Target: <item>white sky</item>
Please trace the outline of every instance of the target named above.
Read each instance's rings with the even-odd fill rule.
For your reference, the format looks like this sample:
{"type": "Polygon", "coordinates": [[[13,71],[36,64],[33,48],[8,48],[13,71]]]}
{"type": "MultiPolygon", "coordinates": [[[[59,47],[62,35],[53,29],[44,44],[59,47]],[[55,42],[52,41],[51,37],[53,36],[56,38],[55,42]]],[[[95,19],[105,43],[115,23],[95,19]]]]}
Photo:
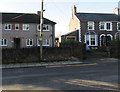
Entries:
{"type": "MultiPolygon", "coordinates": [[[[57,23],[56,26],[56,36],[58,36],[66,33],[69,32],[69,23],[71,16],[71,11],[74,5],[78,6],[77,7],[77,12],[89,12],[96,13],[94,12],[105,13],[113,13],[114,8],[118,6],[118,1],[120,0],[65,0],[67,1],[63,0],[44,0],[44,10],[45,8],[44,17],[45,17],[51,20],[56,22],[57,23]]],[[[26,13],[37,13],[37,11],[40,11],[40,4],[41,0],[1,0],[0,5],[0,12],[9,12],[26,13]]]]}

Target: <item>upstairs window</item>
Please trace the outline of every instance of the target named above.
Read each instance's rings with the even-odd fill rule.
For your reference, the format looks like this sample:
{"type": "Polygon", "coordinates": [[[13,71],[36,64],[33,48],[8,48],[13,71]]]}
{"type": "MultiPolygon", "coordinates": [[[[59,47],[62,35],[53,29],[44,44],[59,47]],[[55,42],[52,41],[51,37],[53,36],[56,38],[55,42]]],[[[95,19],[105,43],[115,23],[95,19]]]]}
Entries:
{"type": "Polygon", "coordinates": [[[25,31],[29,30],[29,24],[23,24],[23,30],[27,30],[25,31]]]}
{"type": "Polygon", "coordinates": [[[88,30],[94,30],[94,22],[88,22],[88,30]]]}
{"type": "Polygon", "coordinates": [[[112,22],[100,22],[99,26],[100,24],[99,29],[102,30],[112,31],[112,22]]]}
{"type": "Polygon", "coordinates": [[[117,30],[120,31],[120,22],[118,22],[117,25],[117,30]]]}
{"type": "Polygon", "coordinates": [[[111,24],[110,23],[106,23],[106,29],[109,30],[111,29],[111,24]]]}
{"type": "Polygon", "coordinates": [[[0,39],[0,46],[7,46],[7,39],[0,39]]]}
{"type": "Polygon", "coordinates": [[[15,30],[19,30],[19,24],[15,24],[15,30]]]}
{"type": "Polygon", "coordinates": [[[38,24],[37,27],[37,31],[40,31],[40,24],[38,24]]]}
{"type": "Polygon", "coordinates": [[[104,22],[100,22],[100,30],[104,30],[105,28],[105,23],[104,22]]]}
{"type": "Polygon", "coordinates": [[[4,30],[12,30],[12,24],[5,24],[4,26],[4,30]]]}
{"type": "MultiPolygon", "coordinates": [[[[49,25],[47,25],[43,24],[43,31],[49,31],[49,25]]],[[[40,31],[40,24],[38,24],[37,27],[37,31],[40,31]]]]}
{"type": "Polygon", "coordinates": [[[43,31],[49,31],[49,25],[43,25],[43,31]]]}

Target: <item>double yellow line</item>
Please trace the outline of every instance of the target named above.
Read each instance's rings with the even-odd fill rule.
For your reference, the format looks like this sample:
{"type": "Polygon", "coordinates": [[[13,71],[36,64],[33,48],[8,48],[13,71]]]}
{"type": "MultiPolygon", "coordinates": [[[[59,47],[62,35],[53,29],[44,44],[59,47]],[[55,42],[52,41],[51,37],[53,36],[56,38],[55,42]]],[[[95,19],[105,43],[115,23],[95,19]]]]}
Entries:
{"type": "Polygon", "coordinates": [[[97,65],[97,63],[93,63],[91,64],[76,64],[64,65],[58,65],[46,66],[46,68],[50,68],[59,67],[63,67],[76,66],[86,66],[97,65]]]}

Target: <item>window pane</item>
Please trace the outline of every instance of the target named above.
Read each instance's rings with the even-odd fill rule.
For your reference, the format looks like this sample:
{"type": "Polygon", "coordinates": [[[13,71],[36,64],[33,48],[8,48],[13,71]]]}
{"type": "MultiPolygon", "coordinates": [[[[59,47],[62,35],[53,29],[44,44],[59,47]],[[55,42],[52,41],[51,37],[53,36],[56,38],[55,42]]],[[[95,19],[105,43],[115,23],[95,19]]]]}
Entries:
{"type": "Polygon", "coordinates": [[[88,22],[88,29],[89,29],[93,30],[94,28],[94,22],[88,22]]]}
{"type": "Polygon", "coordinates": [[[29,39],[27,39],[27,45],[29,45],[29,39]]]}
{"type": "Polygon", "coordinates": [[[32,39],[30,39],[30,45],[32,45],[32,39]]]}
{"type": "Polygon", "coordinates": [[[6,39],[4,39],[4,45],[8,44],[7,43],[6,39]]]}
{"type": "Polygon", "coordinates": [[[100,29],[104,29],[104,23],[100,23],[100,29]]]}
{"type": "Polygon", "coordinates": [[[110,23],[108,23],[106,25],[108,30],[109,28],[110,30],[110,23]]]}
{"type": "Polygon", "coordinates": [[[19,29],[19,24],[15,24],[15,29],[19,30],[17,29],[19,29]]]}
{"type": "Polygon", "coordinates": [[[2,39],[2,45],[4,45],[4,39],[2,39]]]}
{"type": "Polygon", "coordinates": [[[120,23],[118,23],[118,30],[120,30],[120,23]]]}
{"type": "Polygon", "coordinates": [[[46,44],[49,45],[49,41],[48,38],[46,44]]]}

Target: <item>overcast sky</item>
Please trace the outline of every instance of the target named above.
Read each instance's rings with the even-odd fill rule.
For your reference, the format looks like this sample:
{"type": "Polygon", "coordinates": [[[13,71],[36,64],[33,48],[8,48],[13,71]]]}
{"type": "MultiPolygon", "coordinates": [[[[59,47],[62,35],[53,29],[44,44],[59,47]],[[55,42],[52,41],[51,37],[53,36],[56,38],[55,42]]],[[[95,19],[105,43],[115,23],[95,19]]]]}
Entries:
{"type": "MultiPolygon", "coordinates": [[[[113,13],[114,8],[118,7],[118,1],[120,0],[65,0],[67,1],[63,0],[44,0],[44,10],[45,8],[44,17],[45,17],[57,23],[56,26],[56,36],[58,36],[69,32],[69,24],[71,16],[72,11],[71,11],[74,5],[78,6],[77,7],[77,12],[82,12],[97,13],[95,12],[100,13],[113,13]]],[[[40,11],[40,5],[41,0],[1,0],[0,5],[0,12],[9,12],[26,13],[37,13],[37,11],[40,11]]]]}

